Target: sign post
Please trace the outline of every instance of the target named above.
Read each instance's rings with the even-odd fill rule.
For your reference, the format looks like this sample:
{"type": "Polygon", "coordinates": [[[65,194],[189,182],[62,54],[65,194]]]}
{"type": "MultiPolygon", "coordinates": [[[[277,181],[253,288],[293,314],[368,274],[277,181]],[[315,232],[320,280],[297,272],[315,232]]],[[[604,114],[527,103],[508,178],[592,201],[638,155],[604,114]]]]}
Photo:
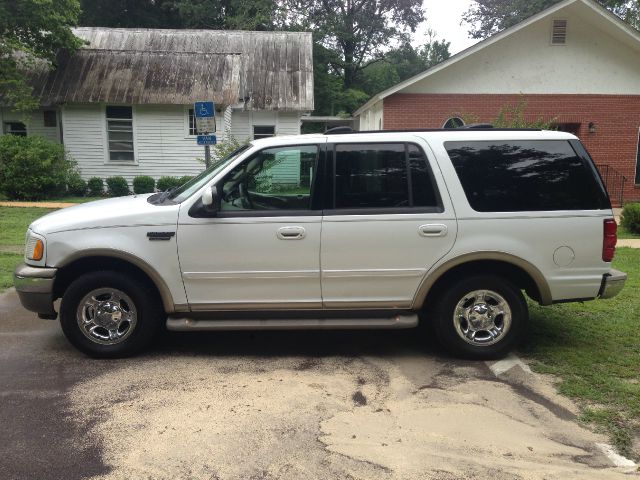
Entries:
{"type": "Polygon", "coordinates": [[[195,102],[194,107],[195,121],[197,133],[197,141],[198,145],[204,145],[205,149],[205,161],[206,169],[210,167],[211,162],[210,145],[215,145],[217,141],[215,134],[216,129],[215,118],[215,107],[213,102],[209,101],[202,102],[195,102]]]}

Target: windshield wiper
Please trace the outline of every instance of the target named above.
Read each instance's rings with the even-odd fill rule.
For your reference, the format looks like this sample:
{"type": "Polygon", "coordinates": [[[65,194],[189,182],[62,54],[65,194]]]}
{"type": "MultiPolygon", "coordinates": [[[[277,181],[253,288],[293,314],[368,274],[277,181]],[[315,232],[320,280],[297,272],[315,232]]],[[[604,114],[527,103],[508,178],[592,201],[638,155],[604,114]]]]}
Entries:
{"type": "Polygon", "coordinates": [[[171,188],[166,190],[161,193],[156,202],[159,203],[163,203],[173,192],[179,188],[180,187],[173,187],[171,188]]]}

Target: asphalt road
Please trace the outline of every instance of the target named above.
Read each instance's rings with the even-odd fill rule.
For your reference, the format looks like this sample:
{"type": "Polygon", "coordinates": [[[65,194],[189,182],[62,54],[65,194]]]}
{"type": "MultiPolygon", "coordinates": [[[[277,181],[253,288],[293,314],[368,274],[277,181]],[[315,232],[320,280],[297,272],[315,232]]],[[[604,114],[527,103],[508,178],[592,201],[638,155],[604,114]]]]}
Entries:
{"type": "Polygon", "coordinates": [[[191,334],[165,334],[151,351],[137,358],[113,361],[92,360],[75,351],[65,340],[56,321],[39,320],[21,308],[13,290],[0,295],[0,479],[264,479],[517,479],[626,478],[595,445],[607,440],[585,429],[575,421],[576,407],[556,394],[551,382],[516,365],[461,361],[445,356],[421,330],[390,332],[287,332],[191,334]]]}

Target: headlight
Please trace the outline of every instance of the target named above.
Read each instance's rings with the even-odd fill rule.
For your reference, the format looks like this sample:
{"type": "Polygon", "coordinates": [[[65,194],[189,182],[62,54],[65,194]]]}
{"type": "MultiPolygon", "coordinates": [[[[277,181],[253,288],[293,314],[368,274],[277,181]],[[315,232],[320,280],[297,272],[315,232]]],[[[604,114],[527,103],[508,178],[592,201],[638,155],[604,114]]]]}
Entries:
{"type": "Polygon", "coordinates": [[[36,261],[41,261],[44,256],[45,247],[44,238],[36,235],[30,230],[28,230],[26,238],[25,254],[25,258],[29,260],[36,261]]]}

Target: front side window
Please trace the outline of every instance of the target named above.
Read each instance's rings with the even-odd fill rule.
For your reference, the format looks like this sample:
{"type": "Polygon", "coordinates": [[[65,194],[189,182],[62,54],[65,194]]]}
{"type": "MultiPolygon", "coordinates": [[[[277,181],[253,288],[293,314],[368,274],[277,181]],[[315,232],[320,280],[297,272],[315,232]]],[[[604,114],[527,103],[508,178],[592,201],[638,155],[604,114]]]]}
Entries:
{"type": "Polygon", "coordinates": [[[5,122],[4,125],[4,133],[7,134],[19,136],[27,136],[27,132],[26,125],[21,122],[5,122]]]}
{"type": "Polygon", "coordinates": [[[445,146],[472,209],[481,212],[582,210],[607,208],[608,201],[593,166],[588,164],[587,160],[578,155],[567,140],[531,140],[527,141],[487,141],[445,142],[445,146]]]}
{"type": "Polygon", "coordinates": [[[420,207],[440,207],[440,202],[426,157],[420,148],[413,144],[397,143],[387,144],[339,144],[335,146],[335,191],[334,208],[339,209],[374,209],[420,207]]]}
{"type": "Polygon", "coordinates": [[[112,161],[134,161],[133,120],[132,106],[106,106],[106,115],[108,142],[109,158],[112,161]]]}
{"type": "Polygon", "coordinates": [[[311,188],[317,167],[318,147],[314,145],[291,146],[265,149],[257,153],[233,169],[218,186],[221,199],[221,212],[271,210],[307,210],[311,208],[311,188]]]}

